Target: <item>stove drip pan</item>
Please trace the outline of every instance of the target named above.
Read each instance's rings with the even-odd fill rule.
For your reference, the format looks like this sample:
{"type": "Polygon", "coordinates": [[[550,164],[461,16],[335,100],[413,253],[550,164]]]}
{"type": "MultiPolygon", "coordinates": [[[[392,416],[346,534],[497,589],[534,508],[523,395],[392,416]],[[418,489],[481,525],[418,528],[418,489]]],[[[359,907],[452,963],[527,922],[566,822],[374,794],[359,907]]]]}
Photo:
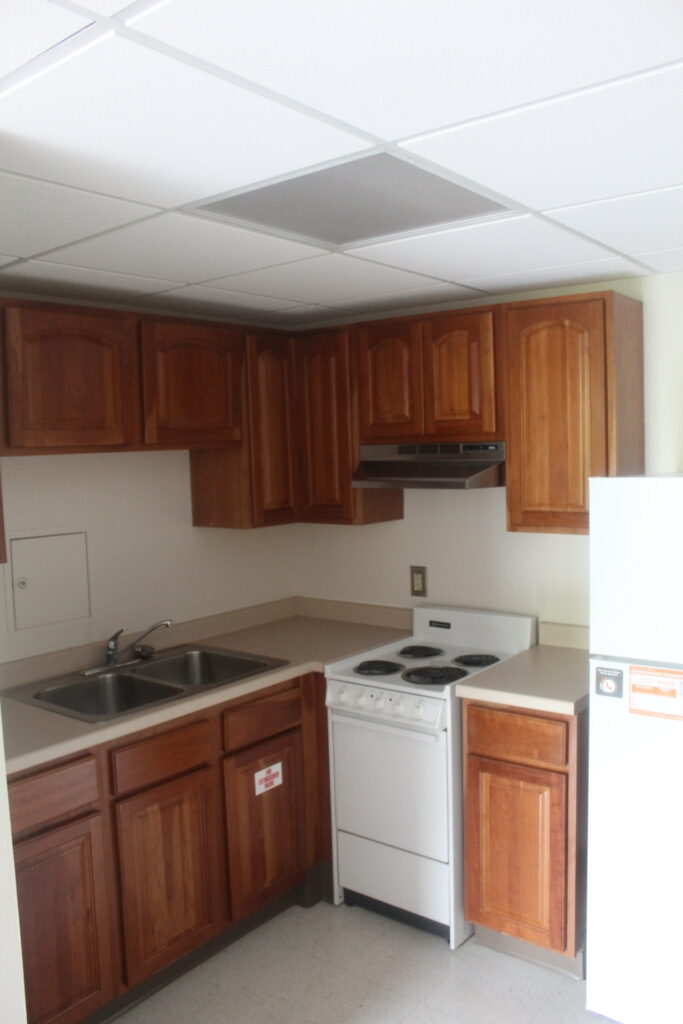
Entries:
{"type": "Polygon", "coordinates": [[[406,671],[402,674],[402,679],[410,683],[421,685],[442,685],[451,683],[463,678],[469,674],[465,669],[448,666],[431,666],[430,665],[417,667],[406,671]]]}
{"type": "Polygon", "coordinates": [[[500,660],[497,656],[490,654],[466,654],[453,659],[454,662],[460,665],[480,668],[487,667],[496,663],[500,660]]]}
{"type": "Polygon", "coordinates": [[[355,666],[353,671],[358,674],[364,676],[378,676],[396,674],[404,667],[400,663],[384,660],[366,660],[355,666]]]}
{"type": "Polygon", "coordinates": [[[398,652],[399,656],[410,658],[423,659],[433,657],[437,657],[443,654],[443,650],[436,647],[424,645],[415,644],[409,645],[403,648],[398,652]]]}

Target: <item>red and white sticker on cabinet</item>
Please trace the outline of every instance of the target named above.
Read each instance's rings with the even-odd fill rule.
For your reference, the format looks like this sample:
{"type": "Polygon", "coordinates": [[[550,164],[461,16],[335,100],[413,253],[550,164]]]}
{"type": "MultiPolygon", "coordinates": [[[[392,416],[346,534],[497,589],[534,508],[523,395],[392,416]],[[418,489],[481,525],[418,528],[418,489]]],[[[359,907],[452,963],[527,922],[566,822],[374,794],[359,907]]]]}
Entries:
{"type": "Polygon", "coordinates": [[[258,796],[278,786],[282,785],[283,781],[282,766],[282,762],[278,762],[254,773],[255,793],[258,796]]]}

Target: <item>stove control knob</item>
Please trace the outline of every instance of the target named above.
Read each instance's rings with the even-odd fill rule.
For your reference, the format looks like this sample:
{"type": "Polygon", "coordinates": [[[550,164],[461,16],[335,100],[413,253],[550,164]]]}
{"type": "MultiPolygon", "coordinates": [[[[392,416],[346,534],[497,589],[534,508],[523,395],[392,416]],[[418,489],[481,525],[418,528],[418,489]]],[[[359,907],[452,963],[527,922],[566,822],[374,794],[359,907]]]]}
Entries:
{"type": "Polygon", "coordinates": [[[376,697],[374,706],[377,711],[381,711],[385,709],[385,700],[383,695],[380,694],[376,697]]]}
{"type": "Polygon", "coordinates": [[[370,704],[369,698],[365,691],[361,691],[357,698],[357,705],[361,707],[366,707],[370,704]]]}
{"type": "Polygon", "coordinates": [[[395,703],[394,708],[396,714],[404,714],[406,707],[405,701],[400,697],[395,703]]]}
{"type": "Polygon", "coordinates": [[[419,701],[416,705],[414,709],[413,715],[415,719],[419,720],[423,720],[426,716],[426,708],[423,702],[419,701]]]}
{"type": "Polygon", "coordinates": [[[341,688],[338,692],[337,699],[340,704],[344,704],[348,703],[348,694],[346,688],[341,688]]]}

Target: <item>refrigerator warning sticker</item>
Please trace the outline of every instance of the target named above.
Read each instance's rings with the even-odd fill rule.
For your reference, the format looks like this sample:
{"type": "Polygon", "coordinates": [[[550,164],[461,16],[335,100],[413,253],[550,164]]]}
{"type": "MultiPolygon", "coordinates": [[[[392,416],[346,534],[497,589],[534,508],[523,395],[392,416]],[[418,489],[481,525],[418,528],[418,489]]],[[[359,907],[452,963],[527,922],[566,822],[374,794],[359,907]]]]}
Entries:
{"type": "Polygon", "coordinates": [[[258,796],[278,786],[282,785],[283,781],[282,767],[282,763],[278,762],[259,771],[254,773],[255,793],[258,796]]]}
{"type": "Polygon", "coordinates": [[[630,669],[630,709],[631,713],[657,716],[683,720],[683,670],[673,670],[633,665],[630,669]]]}

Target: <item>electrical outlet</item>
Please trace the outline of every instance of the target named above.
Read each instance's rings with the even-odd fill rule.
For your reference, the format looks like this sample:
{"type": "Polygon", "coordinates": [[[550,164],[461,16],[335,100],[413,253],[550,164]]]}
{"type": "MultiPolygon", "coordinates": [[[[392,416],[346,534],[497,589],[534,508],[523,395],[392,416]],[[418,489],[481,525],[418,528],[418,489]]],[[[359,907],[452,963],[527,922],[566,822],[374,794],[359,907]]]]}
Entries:
{"type": "Polygon", "coordinates": [[[411,596],[423,597],[427,597],[427,586],[426,573],[427,571],[425,566],[410,566],[410,572],[411,596]]]}

